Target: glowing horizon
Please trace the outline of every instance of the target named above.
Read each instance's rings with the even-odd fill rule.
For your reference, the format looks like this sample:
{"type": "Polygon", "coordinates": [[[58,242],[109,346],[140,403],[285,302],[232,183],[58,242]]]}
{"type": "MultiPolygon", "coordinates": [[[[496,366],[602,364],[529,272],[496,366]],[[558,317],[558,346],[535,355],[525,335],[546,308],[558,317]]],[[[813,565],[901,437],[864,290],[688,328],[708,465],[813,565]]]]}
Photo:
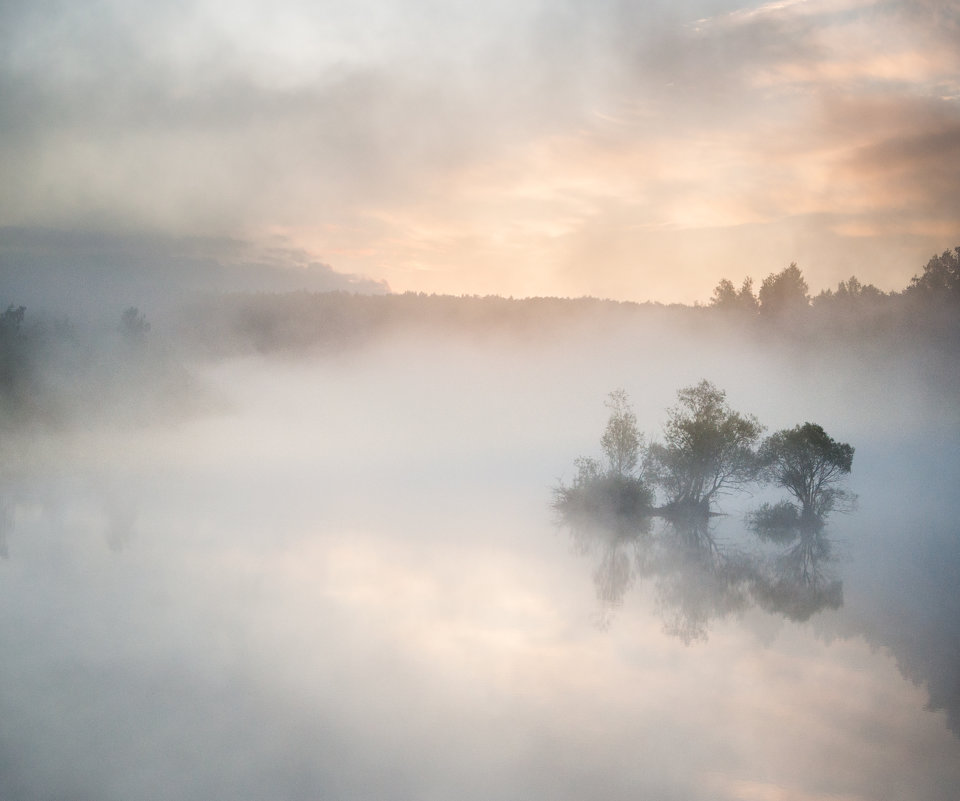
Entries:
{"type": "Polygon", "coordinates": [[[298,0],[261,4],[192,0],[176,11],[155,3],[102,1],[91,6],[16,3],[5,11],[0,77],[5,89],[0,226],[241,241],[260,251],[274,249],[388,284],[392,290],[511,296],[593,296],[636,301],[705,302],[719,279],[762,278],[797,261],[815,292],[854,275],[887,291],[903,288],[930,257],[960,242],[960,49],[960,11],[933,3],[815,0],[746,5],[708,0],[671,7],[574,2],[559,9],[530,0],[519,4],[399,4],[390,0],[328,5],[322,12],[298,0]]]}

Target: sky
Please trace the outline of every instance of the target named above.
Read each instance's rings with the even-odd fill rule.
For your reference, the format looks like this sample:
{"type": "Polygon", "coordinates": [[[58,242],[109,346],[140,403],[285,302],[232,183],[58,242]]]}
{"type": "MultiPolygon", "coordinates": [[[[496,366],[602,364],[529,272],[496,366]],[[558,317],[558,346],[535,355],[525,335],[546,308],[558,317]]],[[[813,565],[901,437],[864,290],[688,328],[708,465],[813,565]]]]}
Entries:
{"type": "Polygon", "coordinates": [[[404,0],[166,0],[6,0],[0,13],[0,250],[14,237],[18,251],[91,238],[127,250],[148,247],[151,259],[131,259],[131,271],[162,272],[163,254],[190,255],[192,265],[268,264],[343,275],[343,285],[458,294],[593,296],[684,303],[706,301],[720,278],[764,277],[796,260],[814,292],[854,275],[885,290],[902,289],[932,255],[960,245],[960,5],[956,0],[793,0],[747,5],[721,0],[631,2],[611,0],[404,0]]]}

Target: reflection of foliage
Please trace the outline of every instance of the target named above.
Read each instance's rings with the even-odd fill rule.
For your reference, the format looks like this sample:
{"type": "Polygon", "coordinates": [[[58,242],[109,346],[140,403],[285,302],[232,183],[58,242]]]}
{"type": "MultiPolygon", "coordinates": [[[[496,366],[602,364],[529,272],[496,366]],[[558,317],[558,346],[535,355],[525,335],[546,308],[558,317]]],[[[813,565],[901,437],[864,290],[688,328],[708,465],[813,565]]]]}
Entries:
{"type": "Polygon", "coordinates": [[[613,542],[610,547],[604,549],[594,574],[598,600],[605,605],[614,606],[620,606],[627,590],[631,587],[634,577],[634,572],[631,558],[626,548],[617,547],[619,543],[613,542]]]}
{"type": "Polygon", "coordinates": [[[607,625],[614,611],[622,606],[624,597],[640,577],[653,580],[657,606],[664,621],[664,630],[688,644],[706,639],[710,622],[715,618],[742,611],[750,604],[750,594],[757,568],[750,556],[722,546],[711,531],[710,518],[700,515],[673,515],[654,530],[650,515],[629,523],[621,519],[590,520],[586,514],[569,515],[560,507],[560,522],[568,527],[578,552],[596,557],[593,579],[601,611],[601,623],[607,625]]]}
{"type": "Polygon", "coordinates": [[[795,505],[787,501],[781,501],[775,504],[765,504],[747,515],[747,522],[750,529],[761,538],[776,543],[788,543],[796,539],[798,529],[800,525],[801,517],[795,505]]]}
{"type": "MultiPolygon", "coordinates": [[[[768,558],[755,551],[748,551],[717,541],[709,515],[677,512],[657,514],[663,521],[654,529],[652,514],[616,514],[609,505],[574,504],[576,484],[568,490],[567,502],[556,504],[560,523],[568,528],[579,553],[596,558],[593,579],[601,609],[601,622],[607,626],[613,612],[621,607],[626,593],[641,579],[652,580],[656,604],[666,632],[689,644],[706,639],[712,620],[740,613],[753,605],[796,621],[804,621],[820,610],[839,608],[843,603],[842,582],[830,572],[831,548],[821,520],[802,517],[795,506],[786,502],[762,507],[748,517],[749,529],[763,541],[778,547],[779,553],[768,558]]],[[[595,487],[604,479],[597,462],[580,460],[586,486],[595,487]]],[[[597,495],[589,492],[586,497],[596,502],[597,495]]]]}
{"type": "Polygon", "coordinates": [[[820,425],[805,423],[792,429],[779,431],[767,438],[760,449],[760,460],[767,478],[777,485],[784,488],[800,502],[804,517],[821,518],[852,498],[838,486],[851,469],[854,449],[850,444],[835,442],[820,425]]]}
{"type": "Polygon", "coordinates": [[[648,544],[644,535],[648,532],[637,532],[632,535],[619,534],[601,529],[581,529],[579,544],[587,552],[598,550],[599,555],[593,575],[596,596],[601,608],[600,623],[606,627],[614,611],[622,606],[625,595],[633,586],[645,560],[645,551],[648,544]],[[588,532],[593,536],[593,545],[588,545],[588,532]]]}
{"type": "Polygon", "coordinates": [[[795,621],[805,621],[823,609],[836,609],[843,605],[842,581],[832,573],[832,548],[822,526],[800,523],[771,530],[753,527],[766,541],[778,544],[781,550],[770,558],[719,542],[711,529],[709,517],[685,516],[663,521],[658,527],[632,531],[607,529],[601,525],[572,524],[564,517],[579,552],[596,556],[593,578],[605,625],[638,579],[652,580],[656,606],[664,624],[664,631],[688,644],[706,640],[712,621],[741,613],[753,605],[795,621]]]}
{"type": "MultiPolygon", "coordinates": [[[[758,576],[753,592],[758,604],[768,611],[780,613],[792,620],[804,621],[825,608],[838,609],[843,605],[842,583],[828,568],[832,560],[831,545],[819,521],[798,521],[792,529],[777,528],[774,537],[780,542],[790,542],[789,546],[774,559],[771,571],[758,576]],[[788,532],[792,534],[792,540],[787,539],[788,532]]],[[[764,530],[761,526],[756,526],[758,533],[764,530]]]]}
{"type": "Polygon", "coordinates": [[[749,587],[753,569],[749,557],[721,547],[711,532],[708,518],[690,516],[673,519],[667,523],[660,539],[658,557],[655,563],[657,605],[664,619],[664,631],[680,638],[685,644],[706,640],[709,624],[712,619],[741,611],[749,605],[749,587]]]}
{"type": "Polygon", "coordinates": [[[558,507],[560,522],[569,529],[576,551],[584,556],[595,555],[596,559],[593,580],[601,610],[600,622],[605,625],[609,622],[612,612],[622,606],[623,599],[634,583],[645,562],[651,521],[650,517],[640,517],[629,520],[606,517],[599,519],[593,518],[582,510],[570,510],[558,507]]]}
{"type": "Polygon", "coordinates": [[[668,411],[669,418],[664,428],[665,444],[653,443],[649,448],[648,469],[654,480],[666,493],[669,506],[676,508],[699,509],[706,512],[712,499],[719,493],[737,488],[754,479],[757,473],[757,465],[753,447],[764,429],[753,415],[742,415],[732,410],[726,401],[726,393],[705,380],[696,385],[678,391],[678,404],[668,411]]]}

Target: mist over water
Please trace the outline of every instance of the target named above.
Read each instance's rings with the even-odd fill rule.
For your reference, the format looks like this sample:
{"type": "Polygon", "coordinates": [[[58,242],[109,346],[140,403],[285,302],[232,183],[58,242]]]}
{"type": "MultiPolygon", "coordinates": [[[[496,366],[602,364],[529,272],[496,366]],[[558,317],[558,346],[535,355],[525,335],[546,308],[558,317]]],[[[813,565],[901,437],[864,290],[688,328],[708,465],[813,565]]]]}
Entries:
{"type": "Polygon", "coordinates": [[[907,351],[879,359],[846,349],[812,351],[731,329],[702,330],[654,319],[515,333],[398,333],[336,352],[241,355],[189,365],[205,400],[189,414],[95,423],[7,436],[1,511],[6,559],[0,563],[0,797],[14,799],[286,799],[879,798],[952,799],[960,782],[960,577],[958,417],[952,378],[936,361],[907,351]],[[571,478],[575,456],[598,455],[608,391],[625,388],[645,434],[657,438],[678,389],[706,378],[724,389],[733,408],[755,414],[770,432],[810,420],[857,449],[848,487],[860,497],[855,512],[831,515],[822,534],[830,549],[821,566],[842,589],[820,608],[801,615],[729,578],[734,558],[767,565],[784,549],[762,544],[746,530],[745,513],[780,494],[768,488],[722,498],[706,533],[726,562],[694,565],[671,551],[667,522],[655,521],[645,544],[576,538],[551,509],[552,489],[571,478]]]}

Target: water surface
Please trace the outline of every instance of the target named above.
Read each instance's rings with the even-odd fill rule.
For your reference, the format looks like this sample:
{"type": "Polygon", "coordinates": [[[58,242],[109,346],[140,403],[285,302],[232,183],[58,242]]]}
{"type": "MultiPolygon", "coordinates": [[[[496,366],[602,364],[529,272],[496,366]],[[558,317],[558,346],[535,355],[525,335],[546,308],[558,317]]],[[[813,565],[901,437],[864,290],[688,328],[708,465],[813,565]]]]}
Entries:
{"type": "Polygon", "coordinates": [[[563,343],[395,342],[338,358],[238,359],[202,368],[221,409],[175,424],[83,428],[33,440],[5,476],[6,560],[0,563],[0,797],[15,799],[583,799],[953,799],[960,784],[960,558],[956,411],[903,364],[875,365],[855,376],[836,364],[797,370],[768,357],[689,346],[665,357],[645,342],[581,343],[573,336],[563,343]],[[860,496],[857,512],[830,517],[816,564],[823,597],[776,584],[779,548],[762,544],[746,529],[743,516],[771,491],[727,498],[695,547],[659,520],[646,532],[621,538],[569,530],[550,509],[552,487],[571,476],[574,456],[597,454],[607,391],[624,385],[633,399],[641,428],[655,435],[677,388],[705,377],[727,389],[733,406],[756,413],[772,430],[811,419],[857,448],[850,488],[860,496]],[[767,586],[745,579],[747,569],[766,571],[767,586]]]}

